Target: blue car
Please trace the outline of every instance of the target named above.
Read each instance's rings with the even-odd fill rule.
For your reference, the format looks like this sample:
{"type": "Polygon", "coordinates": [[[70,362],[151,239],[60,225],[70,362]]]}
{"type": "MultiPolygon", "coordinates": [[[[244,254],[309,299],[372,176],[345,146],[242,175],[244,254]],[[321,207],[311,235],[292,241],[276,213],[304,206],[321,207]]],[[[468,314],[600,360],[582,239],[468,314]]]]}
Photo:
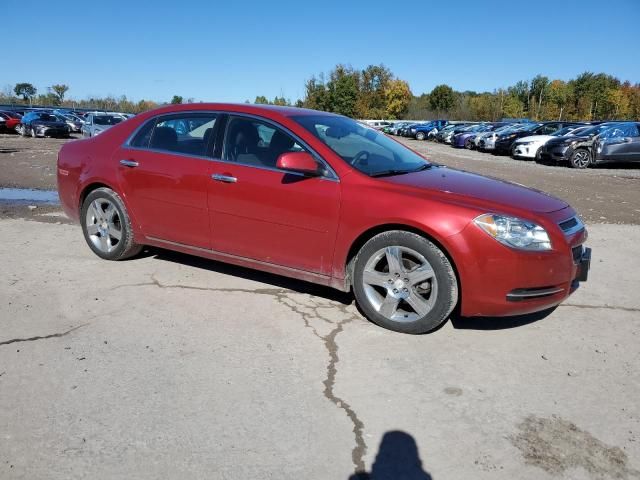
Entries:
{"type": "Polygon", "coordinates": [[[429,133],[435,129],[440,130],[445,127],[449,122],[445,120],[433,120],[426,123],[413,125],[410,129],[410,136],[418,140],[424,140],[428,137],[429,133]]]}

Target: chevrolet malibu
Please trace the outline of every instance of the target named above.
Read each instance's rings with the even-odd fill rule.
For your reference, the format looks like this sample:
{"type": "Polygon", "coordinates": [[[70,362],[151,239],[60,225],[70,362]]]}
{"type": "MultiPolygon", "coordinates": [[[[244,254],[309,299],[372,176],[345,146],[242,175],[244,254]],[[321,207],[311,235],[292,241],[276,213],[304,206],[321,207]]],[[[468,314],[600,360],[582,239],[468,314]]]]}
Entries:
{"type": "Polygon", "coordinates": [[[353,293],[363,313],[374,323],[392,330],[409,333],[427,333],[445,322],[455,308],[462,316],[504,316],[534,312],[554,307],[568,297],[587,276],[591,249],[583,248],[587,233],[575,211],[563,201],[525,187],[445,167],[429,161],[385,135],[342,116],[298,108],[248,105],[201,104],[172,106],[150,111],[110,128],[97,137],[64,144],[58,159],[59,194],[66,213],[81,224],[88,247],[103,260],[121,260],[136,255],[146,244],[309,281],[353,293]]]}

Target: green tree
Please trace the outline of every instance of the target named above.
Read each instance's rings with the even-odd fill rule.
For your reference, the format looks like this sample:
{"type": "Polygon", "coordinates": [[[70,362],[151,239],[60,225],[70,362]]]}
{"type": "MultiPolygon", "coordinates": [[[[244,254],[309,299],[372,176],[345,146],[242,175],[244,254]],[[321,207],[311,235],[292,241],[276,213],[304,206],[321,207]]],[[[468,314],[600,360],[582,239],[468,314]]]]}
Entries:
{"type": "Polygon", "coordinates": [[[445,113],[450,111],[454,104],[455,100],[454,92],[452,88],[446,84],[442,84],[435,87],[429,95],[429,100],[431,108],[440,114],[445,113]]]}
{"type": "Polygon", "coordinates": [[[172,98],[170,103],[173,104],[182,104],[183,102],[183,97],[178,95],[174,95],[172,98]]]}
{"type": "Polygon", "coordinates": [[[49,88],[50,92],[57,96],[59,103],[61,103],[64,101],[64,97],[66,93],[69,89],[69,86],[65,84],[55,84],[50,87],[49,88]]]}
{"type": "Polygon", "coordinates": [[[387,111],[387,92],[389,83],[393,78],[393,74],[388,68],[382,65],[370,65],[365,69],[360,72],[357,79],[359,84],[358,88],[357,115],[360,118],[384,118],[387,111]]]}
{"type": "Polygon", "coordinates": [[[532,79],[531,84],[531,95],[533,99],[533,103],[535,104],[535,109],[529,108],[529,116],[535,111],[535,118],[538,119],[542,108],[542,102],[546,95],[550,83],[548,77],[538,74],[532,79]]]}
{"type": "Polygon", "coordinates": [[[253,103],[256,104],[268,104],[270,103],[266,96],[260,95],[262,96],[256,96],[256,97],[253,103]]]}
{"type": "Polygon", "coordinates": [[[358,100],[359,93],[358,74],[350,67],[338,64],[330,74],[330,79],[327,84],[327,88],[329,95],[329,103],[330,111],[351,117],[355,117],[357,113],[356,105],[358,100]]]}
{"type": "Polygon", "coordinates": [[[30,101],[37,94],[37,90],[32,84],[28,83],[19,83],[15,85],[14,90],[15,94],[22,97],[24,101],[30,101]]]}

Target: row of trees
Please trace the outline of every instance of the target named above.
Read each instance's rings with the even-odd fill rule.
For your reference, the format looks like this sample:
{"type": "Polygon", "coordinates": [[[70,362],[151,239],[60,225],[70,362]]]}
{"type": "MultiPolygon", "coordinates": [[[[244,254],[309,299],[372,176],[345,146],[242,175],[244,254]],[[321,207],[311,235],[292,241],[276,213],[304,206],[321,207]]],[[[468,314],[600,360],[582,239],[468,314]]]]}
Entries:
{"type": "Polygon", "coordinates": [[[531,81],[523,80],[507,88],[501,88],[491,92],[456,91],[447,85],[439,85],[429,93],[413,98],[407,114],[407,118],[418,118],[441,117],[453,119],[486,120],[495,120],[506,117],[517,118],[527,117],[536,120],[593,120],[600,119],[623,120],[640,120],[640,84],[632,84],[628,81],[622,82],[609,74],[585,72],[568,81],[558,80],[550,80],[547,76],[537,75],[531,81]]]}
{"type": "MultiPolygon", "coordinates": [[[[130,100],[124,95],[118,98],[111,96],[97,98],[93,97],[81,100],[70,99],[65,96],[70,87],[65,84],[55,84],[48,87],[46,93],[38,93],[37,87],[30,83],[19,83],[14,86],[6,86],[0,94],[0,104],[15,104],[36,105],[57,106],[69,108],[81,108],[137,113],[152,109],[160,105],[156,102],[147,100],[134,101],[130,100]]],[[[174,96],[171,103],[182,103],[182,97],[174,96]]],[[[193,101],[192,98],[186,101],[193,101]]]]}
{"type": "MultiPolygon", "coordinates": [[[[356,118],[397,119],[407,118],[416,119],[436,118],[478,120],[497,120],[501,118],[530,118],[534,120],[549,120],[640,119],[640,85],[622,81],[608,74],[585,72],[568,81],[553,79],[539,74],[530,80],[522,80],[511,86],[490,92],[458,91],[447,85],[438,85],[430,92],[417,96],[413,95],[407,82],[397,78],[385,65],[370,65],[361,71],[339,63],[326,75],[313,76],[305,82],[305,98],[295,101],[295,106],[333,112],[356,118]]],[[[0,103],[16,103],[60,106],[74,108],[91,108],[136,113],[156,107],[159,103],[148,100],[132,101],[125,96],[75,100],[67,98],[68,84],[55,84],[48,87],[46,93],[39,93],[31,83],[19,83],[14,86],[7,86],[0,94],[0,103]]],[[[293,105],[283,94],[271,100],[264,96],[256,96],[254,104],[293,105]]],[[[192,98],[185,99],[175,94],[169,103],[194,102],[192,98]]]]}

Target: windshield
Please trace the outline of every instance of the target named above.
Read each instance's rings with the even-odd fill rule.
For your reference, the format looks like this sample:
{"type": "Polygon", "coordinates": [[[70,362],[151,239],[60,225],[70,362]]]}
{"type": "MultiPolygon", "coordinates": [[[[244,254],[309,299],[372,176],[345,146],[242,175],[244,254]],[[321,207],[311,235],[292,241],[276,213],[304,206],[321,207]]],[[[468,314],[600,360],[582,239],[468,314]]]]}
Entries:
{"type": "Polygon", "coordinates": [[[553,132],[549,135],[556,136],[563,136],[571,132],[576,130],[576,126],[567,126],[553,132]]]}
{"type": "Polygon", "coordinates": [[[587,136],[590,137],[598,134],[611,127],[613,125],[609,124],[602,124],[590,127],[589,127],[579,133],[575,132],[574,131],[573,135],[587,136]]]}
{"type": "Polygon", "coordinates": [[[425,159],[383,134],[371,128],[365,127],[351,119],[345,117],[325,115],[303,115],[291,117],[295,121],[325,144],[346,162],[367,175],[376,176],[387,174],[397,174],[420,170],[426,168],[430,165],[425,159]]]}
{"type": "Polygon", "coordinates": [[[123,121],[123,117],[113,116],[104,115],[102,116],[94,116],[93,118],[94,124],[101,125],[114,125],[123,121]]]}
{"type": "Polygon", "coordinates": [[[43,114],[39,114],[38,119],[42,121],[53,122],[57,122],[64,121],[52,114],[48,114],[44,113],[43,114]]]}

